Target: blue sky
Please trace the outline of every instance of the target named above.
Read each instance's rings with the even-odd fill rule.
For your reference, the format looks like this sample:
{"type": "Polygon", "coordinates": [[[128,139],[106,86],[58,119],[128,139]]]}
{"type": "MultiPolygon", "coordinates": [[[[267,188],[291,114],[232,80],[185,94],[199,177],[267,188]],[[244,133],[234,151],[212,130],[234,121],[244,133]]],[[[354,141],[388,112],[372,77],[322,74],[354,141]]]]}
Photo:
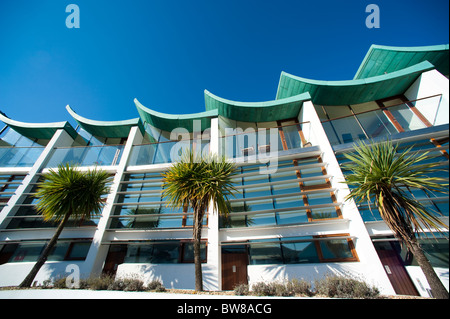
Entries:
{"type": "Polygon", "coordinates": [[[0,109],[13,119],[25,122],[51,122],[68,120],[75,123],[65,109],[67,103],[79,114],[90,119],[105,120],[122,120],[139,117],[132,99],[137,98],[142,104],[157,111],[174,114],[204,112],[204,89],[223,98],[240,101],[265,101],[274,100],[281,71],[308,78],[320,80],[345,80],[352,79],[371,44],[399,46],[415,46],[445,44],[449,42],[449,1],[435,0],[420,1],[412,0],[350,0],[344,1],[254,0],[191,0],[187,1],[129,0],[0,0],[0,109]],[[368,29],[364,23],[368,14],[364,9],[372,2],[380,7],[380,29],[368,29]],[[66,5],[76,3],[80,10],[80,29],[66,28],[66,5]]]}

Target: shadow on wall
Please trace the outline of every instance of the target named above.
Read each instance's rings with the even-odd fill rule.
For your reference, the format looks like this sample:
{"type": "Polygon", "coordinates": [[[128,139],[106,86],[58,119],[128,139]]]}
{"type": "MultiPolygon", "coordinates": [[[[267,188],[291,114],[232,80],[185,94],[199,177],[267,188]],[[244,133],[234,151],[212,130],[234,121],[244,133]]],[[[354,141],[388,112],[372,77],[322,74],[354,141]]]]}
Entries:
{"type": "MultiPolygon", "coordinates": [[[[147,284],[154,280],[159,280],[167,289],[194,289],[195,285],[194,270],[194,264],[127,264],[125,263],[118,266],[116,278],[137,278],[143,280],[145,284],[147,284]]],[[[213,269],[202,263],[203,279],[204,290],[216,290],[216,279],[213,273],[213,269]]]]}
{"type": "MultiPolygon", "coordinates": [[[[80,272],[83,263],[82,261],[52,262],[51,261],[45,263],[40,270],[34,280],[38,286],[43,285],[44,281],[49,280],[53,281],[57,279],[73,275],[75,275],[73,268],[78,267],[80,279],[88,276],[80,272]]],[[[0,286],[18,286],[28,274],[34,265],[34,262],[25,262],[21,263],[9,263],[0,265],[0,286]]]]}
{"type": "Polygon", "coordinates": [[[336,263],[335,264],[329,263],[328,264],[318,265],[251,265],[248,267],[249,279],[249,284],[252,285],[258,282],[283,281],[294,279],[303,279],[314,284],[314,280],[322,278],[328,275],[335,275],[349,277],[360,280],[362,280],[370,284],[375,284],[363,277],[357,266],[346,264],[345,265],[336,263]]]}

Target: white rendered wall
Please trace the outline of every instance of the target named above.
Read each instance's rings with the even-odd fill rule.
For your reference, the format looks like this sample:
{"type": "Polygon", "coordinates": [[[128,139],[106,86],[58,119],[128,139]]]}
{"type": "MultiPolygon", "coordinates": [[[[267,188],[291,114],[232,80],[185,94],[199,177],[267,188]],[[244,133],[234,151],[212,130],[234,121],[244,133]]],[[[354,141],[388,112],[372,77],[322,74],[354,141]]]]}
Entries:
{"type": "MultiPolygon", "coordinates": [[[[352,236],[357,236],[354,240],[355,248],[360,261],[357,263],[329,263],[321,265],[312,266],[318,271],[314,271],[319,275],[318,269],[327,269],[339,272],[343,269],[349,269],[357,276],[361,275],[367,282],[375,284],[383,294],[395,294],[392,286],[382,265],[354,201],[345,201],[345,198],[350,192],[346,184],[344,183],[345,179],[319,118],[311,101],[303,102],[303,106],[299,116],[299,122],[310,122],[309,140],[313,145],[319,145],[323,153],[322,158],[324,162],[328,164],[326,168],[329,175],[333,175],[331,181],[332,187],[338,189],[335,193],[337,202],[343,203],[341,207],[343,218],[349,220],[347,232],[352,236]]],[[[295,267],[289,267],[289,269],[296,269],[295,272],[299,272],[307,274],[308,267],[299,265],[295,267]]]]}
{"type": "MultiPolygon", "coordinates": [[[[191,289],[195,288],[194,263],[177,264],[155,264],[133,263],[123,263],[118,266],[116,277],[119,278],[137,278],[142,279],[146,285],[153,280],[159,280],[166,288],[183,289],[191,289]]],[[[213,291],[217,290],[217,269],[216,265],[203,263],[202,268],[203,283],[204,289],[213,291]]]]}
{"type": "MultiPolygon", "coordinates": [[[[71,265],[76,265],[81,268],[84,262],[82,261],[46,261],[39,271],[34,280],[33,283],[40,285],[46,280],[51,279],[53,280],[59,278],[65,277],[73,274],[73,270],[70,268],[65,268],[71,265]]],[[[35,262],[22,262],[18,263],[7,263],[0,266],[0,287],[11,286],[18,286],[24,279],[31,270],[35,264],[35,262]]],[[[80,278],[86,277],[85,274],[80,274],[80,278]]]]}
{"type": "MultiPolygon", "coordinates": [[[[219,214],[210,203],[208,211],[208,233],[207,237],[208,241],[207,250],[207,264],[202,264],[203,282],[205,290],[221,290],[222,281],[221,252],[221,248],[219,238],[219,214]]],[[[219,154],[219,135],[218,118],[212,118],[211,122],[210,154],[217,155],[219,154]]],[[[193,278],[194,269],[191,273],[193,278]]]]}
{"type": "Polygon", "coordinates": [[[121,159],[117,167],[117,170],[110,188],[110,192],[107,198],[106,204],[102,212],[102,216],[99,221],[96,232],[95,232],[92,243],[85,261],[81,270],[82,273],[89,274],[92,276],[99,276],[102,271],[105,259],[108,253],[109,245],[103,245],[104,239],[106,236],[106,231],[110,221],[109,220],[114,208],[113,204],[123,176],[133,145],[138,144],[142,141],[142,135],[137,126],[130,128],[129,135],[123,151],[121,159]]]}
{"type": "MultiPolygon", "coordinates": [[[[24,198],[23,194],[29,192],[32,186],[29,184],[37,179],[36,174],[40,172],[44,167],[48,158],[51,156],[54,148],[70,145],[73,141],[72,137],[64,130],[59,128],[53,136],[23,181],[2,211],[0,218],[0,225],[8,215],[15,213],[12,211],[19,208],[15,205],[20,205],[24,198]]],[[[7,263],[0,266],[0,286],[15,286],[20,284],[36,262],[24,262],[22,263],[7,263]]],[[[40,230],[26,229],[21,231],[14,230],[13,232],[4,231],[0,233],[0,241],[17,240],[50,239],[53,235],[56,229],[40,230]]],[[[67,264],[80,264],[80,262],[54,262],[48,261],[40,270],[36,276],[35,281],[40,284],[51,276],[54,278],[63,273],[64,275],[67,264]]],[[[86,230],[71,229],[67,229],[62,232],[60,238],[79,238],[86,236],[86,230]]]]}
{"type": "MultiPolygon", "coordinates": [[[[406,269],[410,277],[416,288],[421,296],[426,297],[430,297],[429,291],[432,291],[425,276],[423,272],[419,266],[405,266],[406,269]]],[[[439,277],[445,288],[449,290],[449,268],[434,267],[434,270],[439,277]]]]}
{"type": "Polygon", "coordinates": [[[404,95],[409,100],[415,100],[439,94],[442,94],[442,97],[435,97],[418,101],[415,104],[416,108],[420,111],[433,126],[449,123],[449,80],[443,75],[436,70],[432,70],[422,73],[420,76],[407,90],[404,95]]]}

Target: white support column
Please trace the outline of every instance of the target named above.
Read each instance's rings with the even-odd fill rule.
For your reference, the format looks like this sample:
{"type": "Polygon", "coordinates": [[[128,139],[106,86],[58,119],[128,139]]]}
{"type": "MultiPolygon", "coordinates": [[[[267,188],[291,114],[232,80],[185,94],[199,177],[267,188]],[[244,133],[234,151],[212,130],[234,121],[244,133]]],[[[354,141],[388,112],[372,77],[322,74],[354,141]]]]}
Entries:
{"type": "MultiPolygon", "coordinates": [[[[221,251],[219,235],[219,214],[213,208],[211,204],[208,211],[208,235],[207,258],[206,267],[203,267],[203,272],[204,286],[206,290],[222,290],[221,257],[221,251]],[[206,276],[208,280],[205,280],[206,276]]],[[[211,121],[211,131],[210,154],[219,154],[219,135],[218,118],[213,118],[211,121]]]]}
{"type": "Polygon", "coordinates": [[[333,150],[312,102],[307,100],[303,105],[302,109],[299,115],[299,122],[309,122],[309,140],[313,145],[319,145],[323,153],[322,157],[323,161],[327,163],[327,173],[333,176],[331,181],[332,187],[338,189],[335,193],[337,202],[343,202],[342,211],[343,217],[350,220],[348,231],[352,236],[356,236],[355,247],[360,261],[357,266],[359,272],[363,273],[364,277],[379,287],[383,294],[395,294],[393,288],[381,263],[377,253],[372,243],[371,239],[357,207],[354,201],[345,201],[345,197],[350,193],[348,186],[345,183],[345,178],[341,170],[333,150]]]}
{"type": "Polygon", "coordinates": [[[126,143],[111,186],[109,194],[95,233],[92,244],[89,250],[88,254],[80,272],[81,276],[99,276],[102,271],[104,262],[108,252],[109,246],[105,245],[102,245],[103,239],[110,221],[110,217],[113,212],[113,204],[120,186],[132,149],[133,145],[141,143],[143,137],[137,126],[130,128],[129,136],[126,143]]]}
{"type": "Polygon", "coordinates": [[[60,147],[72,145],[73,139],[66,131],[62,129],[58,129],[48,143],[21,184],[17,189],[15,193],[8,202],[7,206],[4,207],[0,215],[0,226],[6,217],[10,214],[12,210],[17,209],[16,205],[21,204],[21,201],[24,199],[22,195],[30,191],[33,186],[29,184],[33,182],[37,179],[36,174],[41,172],[41,171],[52,154],[55,147],[60,147]]]}

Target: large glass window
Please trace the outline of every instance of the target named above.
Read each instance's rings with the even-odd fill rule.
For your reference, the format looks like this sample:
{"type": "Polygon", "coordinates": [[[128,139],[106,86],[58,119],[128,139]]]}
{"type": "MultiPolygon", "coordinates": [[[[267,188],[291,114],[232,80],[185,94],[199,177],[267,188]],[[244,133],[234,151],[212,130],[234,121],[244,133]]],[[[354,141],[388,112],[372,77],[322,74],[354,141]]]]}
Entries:
{"type": "MultiPolygon", "coordinates": [[[[401,132],[416,130],[431,126],[430,122],[420,113],[419,108],[414,107],[417,101],[407,101],[405,97],[401,96],[397,96],[391,98],[352,105],[330,106],[322,106],[316,105],[315,107],[329,140],[332,145],[350,143],[360,140],[395,134],[401,132]]],[[[436,95],[428,98],[420,99],[421,105],[428,102],[432,104],[434,109],[437,109],[441,99],[435,99],[436,95]]]]}
{"type": "Polygon", "coordinates": [[[48,142],[48,140],[31,139],[21,135],[12,129],[8,128],[0,134],[0,167],[32,167],[42,152],[45,146],[48,142]]]}
{"type": "Polygon", "coordinates": [[[352,240],[348,234],[337,234],[330,236],[313,236],[291,237],[278,238],[255,240],[248,241],[250,258],[250,264],[254,265],[263,264],[290,264],[311,263],[330,262],[335,261],[344,262],[359,261],[354,248],[352,240]]]}
{"type": "MultiPolygon", "coordinates": [[[[149,241],[144,243],[128,244],[127,247],[127,251],[124,263],[136,263],[159,264],[190,263],[194,262],[193,244],[192,241],[166,240],[160,241],[149,241]]],[[[206,262],[206,242],[201,242],[201,258],[202,262],[206,262]]]]}
{"type": "MultiPolygon", "coordinates": [[[[189,207],[173,208],[167,205],[167,201],[162,195],[162,177],[161,172],[150,172],[148,173],[134,173],[126,174],[120,188],[114,204],[115,208],[111,218],[110,229],[161,229],[191,227],[193,226],[193,210],[189,207]]],[[[203,225],[207,225],[207,214],[205,214],[203,221],[203,225]]]]}
{"type": "Polygon", "coordinates": [[[219,149],[221,154],[229,158],[237,158],[262,154],[266,155],[270,152],[299,148],[307,142],[304,137],[302,131],[305,123],[299,123],[296,119],[274,122],[245,122],[235,121],[219,116],[219,129],[220,133],[219,144],[219,149]]]}
{"type": "Polygon", "coordinates": [[[17,188],[21,185],[23,180],[25,177],[25,175],[17,174],[0,174],[0,211],[2,210],[4,206],[8,203],[9,199],[14,195],[17,188]]]}
{"type": "MultiPolygon", "coordinates": [[[[8,244],[3,247],[0,252],[0,259],[9,263],[26,262],[36,262],[45,248],[46,243],[42,242],[34,242],[30,241],[17,244],[8,244]],[[9,257],[6,260],[3,256],[9,257]]],[[[58,242],[49,255],[47,260],[52,261],[85,260],[91,245],[91,240],[81,240],[73,241],[63,240],[58,242]]]]}
{"type": "Polygon", "coordinates": [[[272,174],[260,174],[261,165],[244,166],[239,168],[241,175],[234,178],[235,186],[239,192],[236,198],[230,198],[230,209],[231,213],[227,216],[221,216],[220,227],[249,227],[298,224],[320,219],[330,219],[341,218],[340,211],[329,182],[326,176],[326,167],[319,157],[294,160],[280,161],[276,172],[272,174]]]}
{"type": "Polygon", "coordinates": [[[171,132],[160,130],[146,123],[143,144],[133,146],[128,163],[129,166],[140,165],[147,165],[152,164],[169,163],[173,162],[177,157],[181,156],[184,149],[188,148],[198,154],[209,152],[210,135],[209,128],[200,133],[184,133],[171,137],[171,132]]]}

